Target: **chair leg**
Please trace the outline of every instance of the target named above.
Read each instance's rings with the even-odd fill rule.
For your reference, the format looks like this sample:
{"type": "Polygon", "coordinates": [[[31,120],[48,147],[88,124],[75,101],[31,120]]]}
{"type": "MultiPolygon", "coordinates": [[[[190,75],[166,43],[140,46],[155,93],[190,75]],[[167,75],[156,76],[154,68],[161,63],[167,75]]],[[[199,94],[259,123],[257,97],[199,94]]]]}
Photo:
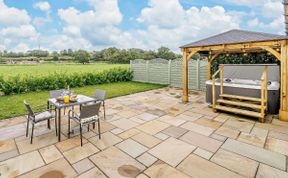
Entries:
{"type": "Polygon", "coordinates": [[[90,124],[88,124],[88,133],[90,130],[90,124]]]}
{"type": "Polygon", "coordinates": [[[32,123],[32,127],[31,138],[30,143],[31,145],[33,141],[34,129],[34,123],[32,123]]]}
{"type": "Polygon", "coordinates": [[[103,101],[103,106],[104,116],[104,120],[106,120],[106,116],[105,107],[105,101],[103,101]]]}
{"type": "Polygon", "coordinates": [[[56,137],[57,135],[57,121],[56,117],[57,119],[56,115],[54,121],[55,119],[55,127],[56,137]]]}
{"type": "Polygon", "coordinates": [[[28,137],[29,129],[29,119],[27,119],[27,123],[26,132],[26,137],[28,137]]]}
{"type": "Polygon", "coordinates": [[[71,128],[70,124],[71,126],[70,119],[70,115],[68,118],[68,138],[70,138],[70,132],[71,134],[70,129],[71,131],[70,126],[71,128]]]}
{"type": "Polygon", "coordinates": [[[50,120],[49,118],[47,121],[47,125],[48,129],[51,129],[50,120]]]}
{"type": "Polygon", "coordinates": [[[81,146],[81,148],[83,144],[82,141],[82,125],[80,123],[80,134],[81,146]]]}
{"type": "Polygon", "coordinates": [[[95,128],[95,122],[93,122],[93,131],[95,128]]]}
{"type": "Polygon", "coordinates": [[[101,139],[101,135],[100,124],[100,119],[98,119],[98,129],[99,139],[101,139]]]}

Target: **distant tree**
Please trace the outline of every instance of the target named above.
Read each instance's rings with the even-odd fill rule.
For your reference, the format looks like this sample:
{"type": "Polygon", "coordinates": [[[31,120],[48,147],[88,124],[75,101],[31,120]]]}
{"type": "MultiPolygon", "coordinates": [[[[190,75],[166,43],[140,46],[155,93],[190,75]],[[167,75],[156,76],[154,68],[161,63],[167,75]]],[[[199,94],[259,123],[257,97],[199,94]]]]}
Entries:
{"type": "Polygon", "coordinates": [[[98,61],[103,61],[104,60],[103,51],[93,51],[92,53],[91,60],[98,61]]]}
{"type": "Polygon", "coordinates": [[[74,57],[76,61],[83,64],[88,63],[89,63],[90,59],[90,55],[87,51],[83,50],[79,50],[74,53],[74,57]]]}
{"type": "Polygon", "coordinates": [[[69,48],[67,51],[67,55],[69,56],[73,56],[73,50],[69,48]]]}
{"type": "Polygon", "coordinates": [[[176,57],[176,56],[169,48],[165,47],[160,47],[157,51],[157,57],[159,58],[168,59],[166,60],[175,59],[176,57]]]}

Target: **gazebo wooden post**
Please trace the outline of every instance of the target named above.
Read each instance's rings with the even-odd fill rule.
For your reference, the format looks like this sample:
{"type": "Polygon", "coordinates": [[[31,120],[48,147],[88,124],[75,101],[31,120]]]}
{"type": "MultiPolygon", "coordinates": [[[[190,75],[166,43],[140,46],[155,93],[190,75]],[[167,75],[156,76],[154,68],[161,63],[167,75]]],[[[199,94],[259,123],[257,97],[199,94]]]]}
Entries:
{"type": "Polygon", "coordinates": [[[183,55],[182,72],[182,78],[183,76],[182,80],[184,81],[182,81],[183,89],[182,102],[185,103],[189,102],[188,91],[188,54],[187,49],[183,49],[183,55]]]}
{"type": "Polygon", "coordinates": [[[288,79],[287,69],[288,63],[288,47],[287,40],[283,40],[281,44],[281,89],[280,100],[280,104],[279,119],[283,121],[288,121],[288,97],[287,95],[288,87],[287,83],[288,79]]]}
{"type": "Polygon", "coordinates": [[[207,80],[211,80],[211,64],[212,60],[211,62],[211,56],[209,55],[208,59],[207,72],[207,80]]]}

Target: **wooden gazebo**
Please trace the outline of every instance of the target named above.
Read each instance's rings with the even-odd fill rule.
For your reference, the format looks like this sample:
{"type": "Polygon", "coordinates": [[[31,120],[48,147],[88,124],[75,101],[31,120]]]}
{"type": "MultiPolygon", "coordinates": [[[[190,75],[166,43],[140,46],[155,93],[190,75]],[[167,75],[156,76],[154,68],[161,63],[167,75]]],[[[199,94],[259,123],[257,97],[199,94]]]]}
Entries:
{"type": "Polygon", "coordinates": [[[207,71],[208,75],[208,79],[211,79],[211,62],[221,54],[234,53],[242,53],[257,52],[266,51],[270,53],[276,57],[280,61],[281,67],[281,87],[280,102],[279,119],[281,120],[288,121],[288,83],[287,85],[288,77],[287,69],[288,67],[288,36],[270,34],[239,30],[232,30],[208,38],[185,45],[180,47],[183,54],[183,91],[182,102],[189,102],[188,91],[188,61],[194,54],[199,53],[203,53],[208,54],[208,67],[207,71]]]}

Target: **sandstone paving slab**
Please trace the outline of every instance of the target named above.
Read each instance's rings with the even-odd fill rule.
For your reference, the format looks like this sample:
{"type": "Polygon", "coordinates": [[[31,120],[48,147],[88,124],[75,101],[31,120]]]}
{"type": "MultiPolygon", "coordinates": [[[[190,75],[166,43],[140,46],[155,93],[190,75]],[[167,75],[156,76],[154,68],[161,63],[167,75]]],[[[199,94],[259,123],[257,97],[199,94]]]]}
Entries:
{"type": "Polygon", "coordinates": [[[94,154],[99,151],[93,144],[89,143],[86,143],[88,144],[84,144],[81,148],[81,146],[79,146],[68,151],[63,153],[63,154],[68,161],[72,164],[73,164],[81,160],[82,159],[89,157],[89,156],[94,154]]]}
{"type": "Polygon", "coordinates": [[[165,139],[169,138],[169,136],[161,132],[158,133],[154,135],[155,137],[160,139],[161,140],[167,140],[165,139]]]}
{"type": "Polygon", "coordinates": [[[266,138],[268,134],[268,130],[261,128],[257,127],[253,127],[253,128],[251,132],[252,135],[257,135],[255,136],[266,138]]]}
{"type": "Polygon", "coordinates": [[[143,154],[137,158],[137,160],[146,166],[149,167],[158,160],[156,159],[158,158],[156,158],[150,154],[149,153],[145,153],[143,154]]]}
{"type": "Polygon", "coordinates": [[[120,143],[115,146],[117,147],[128,154],[134,158],[138,157],[140,155],[149,149],[146,149],[148,148],[135,141],[131,139],[127,139],[120,143]]]}
{"type": "MultiPolygon", "coordinates": [[[[103,121],[101,121],[100,126],[101,124],[101,129],[100,127],[101,133],[106,133],[104,132],[110,131],[115,128],[115,126],[109,122],[103,121]]],[[[95,127],[95,129],[93,129],[94,132],[98,134],[99,132],[98,131],[98,127],[95,127]]]]}
{"type": "Polygon", "coordinates": [[[145,112],[141,114],[136,116],[138,118],[144,121],[150,121],[158,118],[160,116],[156,115],[146,112],[145,112]]]}
{"type": "Polygon", "coordinates": [[[213,153],[203,149],[199,148],[198,148],[193,152],[196,156],[197,155],[208,160],[212,157],[213,153]]]}
{"type": "Polygon", "coordinates": [[[185,120],[182,120],[175,117],[169,115],[165,115],[165,116],[160,117],[158,120],[166,123],[171,125],[178,126],[186,122],[185,120]]]}
{"type": "Polygon", "coordinates": [[[233,152],[249,158],[257,161],[271,166],[279,169],[284,170],[286,169],[286,157],[283,155],[279,153],[274,152],[261,148],[241,142],[236,140],[229,139],[222,145],[224,146],[220,147],[231,152],[233,152]]]}
{"type": "Polygon", "coordinates": [[[210,137],[217,140],[222,142],[226,141],[227,137],[214,133],[210,135],[210,137]]]}
{"type": "Polygon", "coordinates": [[[260,164],[256,177],[257,178],[286,178],[288,177],[288,173],[272,167],[268,166],[264,164],[260,164]]]}
{"type": "Polygon", "coordinates": [[[139,174],[136,178],[149,178],[147,175],[143,174],[139,174]]]}
{"type": "Polygon", "coordinates": [[[16,149],[6,152],[0,154],[0,162],[8,159],[14,157],[18,156],[19,154],[17,149],[16,149]]]}
{"type": "Polygon", "coordinates": [[[115,135],[110,132],[105,132],[105,133],[101,135],[101,139],[98,138],[100,137],[94,137],[89,139],[90,142],[95,145],[98,149],[103,150],[111,146],[115,145],[123,140],[119,137],[115,135]]]}
{"type": "Polygon", "coordinates": [[[276,152],[286,155],[288,155],[288,142],[286,141],[281,140],[273,138],[268,138],[266,143],[265,146],[266,149],[276,152]]]}
{"type": "MultiPolygon", "coordinates": [[[[50,133],[33,138],[33,144],[30,144],[30,139],[25,140],[17,142],[16,143],[20,153],[21,154],[29,152],[43,147],[54,144],[58,142],[58,137],[56,137],[55,132],[50,132],[50,133]]],[[[65,136],[62,135],[62,139],[65,139],[65,136]]]]}
{"type": "Polygon", "coordinates": [[[99,169],[95,167],[95,168],[92,169],[76,177],[79,178],[107,178],[99,169]]]}
{"type": "Polygon", "coordinates": [[[128,130],[135,127],[139,125],[139,123],[137,123],[125,118],[121,119],[114,121],[110,122],[117,127],[122,129],[123,130],[128,130]]]}
{"type": "Polygon", "coordinates": [[[130,120],[137,123],[142,124],[146,122],[146,121],[143,120],[138,118],[137,116],[133,117],[128,119],[130,120]]]}
{"type": "Polygon", "coordinates": [[[0,123],[0,128],[8,127],[23,123],[24,123],[28,120],[23,116],[19,116],[19,117],[12,118],[4,120],[1,120],[0,123]]]}
{"type": "Polygon", "coordinates": [[[179,107],[173,107],[175,106],[171,107],[170,107],[164,111],[166,112],[170,115],[172,116],[176,116],[184,112],[186,110],[179,107]]]}
{"type": "Polygon", "coordinates": [[[176,169],[163,162],[159,161],[152,166],[147,169],[144,173],[148,175],[151,178],[185,178],[189,178],[189,176],[188,176],[176,169]]]}
{"type": "Polygon", "coordinates": [[[8,140],[14,138],[19,137],[25,134],[26,130],[26,124],[22,123],[20,124],[18,124],[11,126],[0,128],[0,140],[8,140]]]}
{"type": "Polygon", "coordinates": [[[58,178],[71,177],[75,177],[76,175],[76,173],[67,161],[64,158],[60,159],[47,165],[32,171],[24,175],[19,176],[22,178],[37,178],[35,177],[44,178],[58,178]]]}
{"type": "Polygon", "coordinates": [[[274,131],[270,131],[268,136],[274,138],[286,141],[288,141],[288,134],[286,134],[274,131]]]}
{"type": "Polygon", "coordinates": [[[138,130],[133,128],[131,129],[126,131],[118,135],[120,137],[123,139],[126,139],[131,137],[141,132],[139,131],[141,130],[138,130]]]}
{"type": "MultiPolygon", "coordinates": [[[[76,137],[72,137],[66,140],[59,142],[55,144],[56,146],[62,153],[76,147],[81,145],[80,136],[74,136],[76,137]]],[[[87,143],[88,142],[84,137],[83,140],[83,144],[87,143]]]]}
{"type": "Polygon", "coordinates": [[[16,146],[15,142],[12,138],[11,140],[0,140],[0,154],[6,152],[11,151],[17,149],[16,146]]]}
{"type": "Polygon", "coordinates": [[[94,168],[95,167],[93,163],[87,158],[84,159],[72,165],[74,169],[75,169],[78,174],[80,174],[89,170],[90,169],[94,168]]]}
{"type": "Polygon", "coordinates": [[[214,153],[215,152],[217,151],[222,144],[223,143],[219,141],[203,135],[193,132],[189,132],[180,137],[180,140],[184,141],[190,144],[201,148],[214,153]]]}
{"type": "Polygon", "coordinates": [[[222,124],[223,123],[214,120],[208,119],[204,117],[203,117],[199,119],[194,122],[197,123],[197,124],[212,128],[212,129],[216,129],[220,127],[222,124]]]}
{"type": "Polygon", "coordinates": [[[138,114],[130,110],[123,110],[117,113],[117,115],[121,116],[123,118],[129,118],[137,115],[138,114]]]}
{"type": "Polygon", "coordinates": [[[137,127],[137,129],[138,129],[149,134],[153,135],[167,128],[168,126],[169,128],[169,124],[155,120],[151,121],[150,121],[137,127]]]}
{"type": "Polygon", "coordinates": [[[174,167],[178,165],[181,161],[193,151],[196,147],[182,141],[176,139],[172,137],[170,137],[170,138],[164,141],[152,149],[148,151],[151,154],[161,160],[165,162],[174,167]]]}
{"type": "Polygon", "coordinates": [[[219,149],[213,156],[211,159],[211,161],[226,168],[239,174],[243,176],[251,178],[255,176],[258,166],[259,163],[255,161],[240,155],[221,149],[219,149]]]}
{"type": "Polygon", "coordinates": [[[226,121],[223,125],[224,126],[232,129],[241,131],[242,132],[250,133],[250,132],[254,125],[254,123],[255,122],[246,120],[240,119],[230,119],[226,121]]]}
{"type": "Polygon", "coordinates": [[[266,137],[260,137],[256,135],[246,133],[242,132],[239,136],[237,140],[242,142],[246,143],[260,147],[264,147],[265,141],[266,141],[266,137]]]}
{"type": "Polygon", "coordinates": [[[145,168],[146,167],[128,155],[117,148],[115,147],[111,147],[90,157],[90,160],[96,164],[98,168],[99,168],[109,177],[114,178],[119,178],[134,177],[142,172],[145,168]]]}
{"type": "Polygon", "coordinates": [[[114,128],[116,129],[111,130],[111,133],[115,134],[116,135],[117,135],[123,132],[125,130],[123,130],[119,128],[114,128]]]}
{"type": "Polygon", "coordinates": [[[202,117],[204,115],[197,113],[196,113],[189,111],[184,111],[186,112],[182,112],[184,113],[175,117],[178,117],[183,120],[190,121],[194,121],[202,117]]]}
{"type": "Polygon", "coordinates": [[[178,138],[183,135],[187,132],[188,132],[188,130],[181,127],[178,127],[172,126],[162,131],[162,133],[166,134],[167,135],[171,136],[175,138],[178,138]]]}
{"type": "Polygon", "coordinates": [[[223,126],[222,126],[213,133],[215,133],[219,135],[220,135],[231,138],[236,139],[240,133],[240,131],[230,128],[223,126]]]}
{"type": "Polygon", "coordinates": [[[211,177],[216,178],[239,178],[244,177],[220,166],[205,159],[198,156],[191,154],[176,168],[183,172],[187,174],[192,177],[203,178],[211,177]]]}
{"type": "Polygon", "coordinates": [[[287,134],[288,134],[288,131],[287,126],[281,125],[277,125],[269,123],[258,123],[258,121],[255,125],[255,126],[263,128],[269,130],[282,133],[287,134]]]}
{"type": "Polygon", "coordinates": [[[145,112],[158,116],[159,117],[163,116],[167,114],[164,110],[162,110],[155,108],[157,109],[149,109],[145,112]]]}
{"type": "Polygon", "coordinates": [[[190,122],[187,122],[182,125],[180,126],[183,128],[187,129],[191,131],[196,132],[203,135],[208,136],[213,133],[215,129],[214,129],[207,127],[194,123],[190,122]]]}
{"type": "Polygon", "coordinates": [[[2,162],[0,162],[0,168],[1,176],[6,177],[15,177],[21,174],[23,174],[27,172],[42,166],[45,165],[45,164],[40,155],[38,151],[33,151],[28,153],[27,153],[7,160],[2,162]]]}
{"type": "Polygon", "coordinates": [[[143,132],[140,133],[132,137],[132,139],[136,141],[149,148],[151,148],[160,143],[161,141],[161,140],[155,137],[143,132]]]}
{"type": "Polygon", "coordinates": [[[39,151],[43,158],[46,164],[47,164],[63,157],[62,155],[54,145],[50,145],[52,146],[45,147],[39,150],[39,151]]]}

